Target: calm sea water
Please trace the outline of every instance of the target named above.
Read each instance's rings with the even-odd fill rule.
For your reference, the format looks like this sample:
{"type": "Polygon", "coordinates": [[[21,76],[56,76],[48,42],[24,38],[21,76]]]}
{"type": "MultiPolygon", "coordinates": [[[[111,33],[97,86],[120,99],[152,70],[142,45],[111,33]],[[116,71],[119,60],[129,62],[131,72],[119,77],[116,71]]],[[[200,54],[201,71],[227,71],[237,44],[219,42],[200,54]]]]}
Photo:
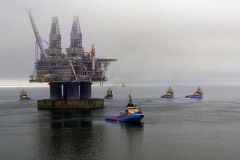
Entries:
{"type": "MultiPolygon", "coordinates": [[[[29,101],[19,101],[19,93],[23,88],[19,87],[4,88],[0,88],[0,159],[6,160],[11,159],[99,159],[107,160],[118,159],[135,159],[188,160],[239,160],[240,156],[240,84],[225,85],[201,85],[204,95],[204,99],[184,99],[184,95],[193,94],[197,87],[196,85],[173,85],[172,87],[175,92],[175,99],[161,99],[160,96],[165,93],[168,88],[166,85],[127,85],[127,87],[115,86],[111,86],[115,98],[111,100],[105,100],[105,108],[93,110],[62,110],[58,111],[42,110],[37,110],[37,99],[41,99],[49,97],[49,88],[24,88],[33,100],[29,101]],[[115,123],[106,122],[104,118],[109,115],[118,115],[127,103],[129,92],[132,96],[133,100],[136,104],[141,103],[141,108],[145,116],[140,124],[130,124],[114,122],[115,123]]],[[[92,88],[92,96],[100,98],[105,96],[108,86],[99,87],[95,84],[92,88]]]]}

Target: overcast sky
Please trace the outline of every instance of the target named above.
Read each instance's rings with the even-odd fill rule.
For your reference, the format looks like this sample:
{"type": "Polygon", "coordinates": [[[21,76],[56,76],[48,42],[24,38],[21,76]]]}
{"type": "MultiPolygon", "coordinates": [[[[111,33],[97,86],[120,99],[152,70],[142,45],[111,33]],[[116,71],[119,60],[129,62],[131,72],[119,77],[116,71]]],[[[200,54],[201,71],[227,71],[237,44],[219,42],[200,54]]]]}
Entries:
{"type": "Polygon", "coordinates": [[[58,17],[62,41],[63,53],[70,44],[70,34],[72,22],[72,17],[75,15],[79,16],[81,29],[83,36],[83,45],[86,51],[90,50],[91,44],[95,44],[97,58],[116,58],[118,61],[110,65],[107,75],[110,83],[159,83],[192,82],[196,83],[205,82],[240,82],[240,1],[236,0],[143,0],[47,0],[43,1],[29,0],[0,0],[0,80],[2,84],[12,80],[28,81],[30,75],[33,71],[35,59],[35,39],[28,15],[25,9],[31,9],[34,18],[42,38],[48,41],[51,25],[51,20],[54,15],[58,17]]]}

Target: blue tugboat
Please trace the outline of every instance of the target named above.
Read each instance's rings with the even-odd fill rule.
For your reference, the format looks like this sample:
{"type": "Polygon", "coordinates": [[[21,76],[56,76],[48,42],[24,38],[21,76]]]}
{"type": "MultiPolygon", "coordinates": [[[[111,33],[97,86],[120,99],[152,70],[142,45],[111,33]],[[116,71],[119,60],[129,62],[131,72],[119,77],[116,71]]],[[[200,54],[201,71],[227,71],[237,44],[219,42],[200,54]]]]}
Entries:
{"type": "Polygon", "coordinates": [[[173,98],[174,97],[174,93],[171,87],[169,87],[169,88],[166,93],[166,94],[161,96],[161,98],[173,98]]]}
{"type": "Polygon", "coordinates": [[[110,86],[108,90],[107,91],[107,95],[103,98],[108,99],[113,99],[112,89],[111,91],[110,86]]]}
{"type": "Polygon", "coordinates": [[[201,89],[200,88],[199,86],[198,88],[193,95],[188,95],[184,97],[187,98],[202,98],[203,97],[203,93],[201,89]]]}
{"type": "Polygon", "coordinates": [[[20,100],[31,100],[27,95],[26,91],[22,90],[22,92],[20,92],[20,100]]]}
{"type": "Polygon", "coordinates": [[[143,119],[144,115],[141,111],[140,109],[140,105],[139,104],[139,108],[132,103],[132,98],[130,94],[129,95],[129,102],[127,106],[126,105],[127,109],[124,113],[124,111],[121,111],[120,116],[111,116],[104,118],[108,121],[110,121],[125,122],[130,123],[138,123],[143,119]]]}

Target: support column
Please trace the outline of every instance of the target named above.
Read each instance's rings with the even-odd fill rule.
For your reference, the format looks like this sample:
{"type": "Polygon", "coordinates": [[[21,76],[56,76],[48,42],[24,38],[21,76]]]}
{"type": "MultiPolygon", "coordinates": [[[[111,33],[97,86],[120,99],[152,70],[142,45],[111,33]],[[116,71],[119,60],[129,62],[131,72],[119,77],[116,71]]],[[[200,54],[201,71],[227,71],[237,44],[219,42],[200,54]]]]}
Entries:
{"type": "Polygon", "coordinates": [[[67,86],[65,82],[63,85],[63,100],[67,100],[67,86]]]}
{"type": "Polygon", "coordinates": [[[90,99],[91,97],[91,83],[89,82],[81,82],[80,85],[80,99],[90,99]]]}
{"type": "Polygon", "coordinates": [[[55,82],[51,82],[49,83],[50,87],[50,99],[53,100],[62,99],[62,90],[61,89],[62,83],[55,82]]]}
{"type": "Polygon", "coordinates": [[[79,99],[79,83],[66,83],[66,93],[67,97],[66,95],[67,100],[75,100],[79,99]]]}

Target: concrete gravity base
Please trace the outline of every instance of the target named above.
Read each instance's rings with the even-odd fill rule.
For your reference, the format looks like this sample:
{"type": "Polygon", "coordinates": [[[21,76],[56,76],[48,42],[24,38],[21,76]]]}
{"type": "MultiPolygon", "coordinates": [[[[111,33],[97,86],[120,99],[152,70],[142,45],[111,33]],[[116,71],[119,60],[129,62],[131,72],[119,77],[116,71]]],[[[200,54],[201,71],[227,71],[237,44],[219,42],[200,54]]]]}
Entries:
{"type": "Polygon", "coordinates": [[[38,100],[38,109],[86,109],[103,108],[104,106],[104,99],[95,99],[77,100],[56,100],[44,99],[42,100],[38,100]]]}

